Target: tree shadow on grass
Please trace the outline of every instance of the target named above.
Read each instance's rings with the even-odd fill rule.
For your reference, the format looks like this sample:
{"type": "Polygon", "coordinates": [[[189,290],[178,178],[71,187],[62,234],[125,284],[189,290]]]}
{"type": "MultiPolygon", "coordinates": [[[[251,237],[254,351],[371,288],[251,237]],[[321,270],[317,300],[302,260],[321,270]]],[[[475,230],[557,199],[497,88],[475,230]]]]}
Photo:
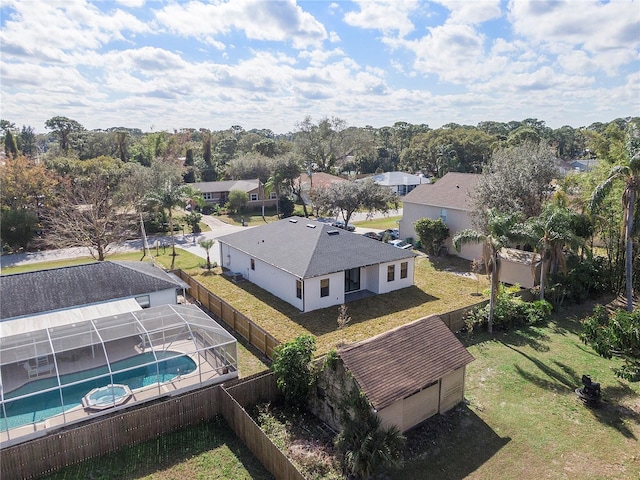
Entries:
{"type": "Polygon", "coordinates": [[[221,417],[217,417],[207,423],[183,429],[134,446],[126,447],[116,452],[97,458],[91,459],[65,469],[53,475],[44,478],[52,480],[75,478],[108,479],[116,478],[123,479],[135,479],[144,477],[170,469],[202,455],[209,455],[198,459],[191,472],[187,466],[183,465],[175,473],[175,477],[191,478],[214,474],[220,478],[224,477],[224,470],[237,471],[240,463],[252,479],[270,480],[274,478],[252,454],[221,417]],[[221,451],[211,452],[217,449],[221,451]]]}
{"type": "MultiPolygon", "coordinates": [[[[602,399],[598,407],[588,407],[594,418],[604,425],[615,429],[627,438],[637,439],[635,434],[625,422],[630,421],[640,426],[640,412],[633,410],[620,403],[626,398],[632,398],[637,395],[633,390],[619,380],[617,386],[602,386],[602,399]]],[[[525,380],[543,389],[563,394],[571,394],[578,388],[582,386],[582,374],[578,373],[571,367],[563,363],[556,361],[551,362],[551,366],[509,345],[505,346],[520,354],[536,366],[544,375],[536,375],[525,370],[518,365],[514,365],[516,372],[525,380]]]]}
{"type": "Polygon", "coordinates": [[[405,434],[407,439],[404,465],[400,470],[387,472],[391,479],[432,479],[455,480],[466,478],[485,463],[510,441],[510,437],[501,437],[467,406],[460,406],[442,415],[436,415],[405,434]]]}
{"type": "Polygon", "coordinates": [[[477,345],[486,341],[491,340],[499,341],[510,348],[515,347],[529,346],[535,350],[542,352],[549,351],[548,343],[550,339],[549,335],[542,329],[533,327],[521,326],[508,331],[494,331],[491,335],[485,332],[469,335],[465,338],[463,342],[465,346],[477,345]]]}

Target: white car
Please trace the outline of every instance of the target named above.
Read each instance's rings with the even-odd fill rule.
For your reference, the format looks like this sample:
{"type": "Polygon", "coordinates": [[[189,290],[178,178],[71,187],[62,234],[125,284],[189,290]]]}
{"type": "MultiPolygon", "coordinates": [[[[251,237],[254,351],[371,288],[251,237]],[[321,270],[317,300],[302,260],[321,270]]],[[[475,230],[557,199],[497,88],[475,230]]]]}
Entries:
{"type": "Polygon", "coordinates": [[[392,240],[388,242],[390,246],[391,245],[397,248],[406,249],[411,249],[412,245],[402,240],[396,239],[398,240],[392,240]]]}

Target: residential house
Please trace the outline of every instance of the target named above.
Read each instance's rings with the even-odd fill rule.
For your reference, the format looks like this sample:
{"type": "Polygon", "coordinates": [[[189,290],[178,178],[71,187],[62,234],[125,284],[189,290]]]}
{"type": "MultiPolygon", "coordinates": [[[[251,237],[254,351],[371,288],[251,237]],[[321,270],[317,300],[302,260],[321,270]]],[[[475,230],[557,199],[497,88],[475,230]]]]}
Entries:
{"type": "Polygon", "coordinates": [[[434,183],[419,185],[403,198],[403,217],[399,222],[399,228],[400,238],[417,238],[414,226],[415,222],[425,217],[436,220],[440,217],[448,227],[450,235],[445,244],[449,253],[456,253],[461,257],[469,260],[482,258],[482,246],[474,244],[463,245],[460,253],[455,252],[452,246],[451,240],[456,233],[464,229],[473,228],[471,215],[472,207],[470,195],[479,181],[480,175],[476,174],[450,172],[434,183]]]}
{"type": "Polygon", "coordinates": [[[413,285],[415,254],[363,236],[300,217],[293,217],[264,225],[244,230],[218,238],[220,264],[232,272],[240,275],[304,312],[341,304],[362,296],[386,293],[413,285]]]}
{"type": "Polygon", "coordinates": [[[385,426],[395,426],[401,431],[406,431],[438,413],[443,413],[458,405],[464,398],[465,372],[466,366],[475,359],[437,315],[431,315],[357,343],[338,348],[338,354],[346,369],[351,374],[359,389],[366,397],[385,426]]]}
{"type": "Polygon", "coordinates": [[[430,179],[424,176],[411,174],[404,172],[394,171],[396,172],[388,172],[374,175],[373,179],[376,184],[387,187],[394,193],[400,196],[404,196],[416,188],[418,185],[430,183],[430,179]]]}
{"type": "Polygon", "coordinates": [[[346,182],[350,181],[341,177],[322,172],[315,172],[310,175],[306,173],[301,174],[293,183],[300,186],[302,200],[303,200],[306,205],[312,205],[311,197],[313,189],[326,188],[333,184],[346,182]]]}
{"type": "Polygon", "coordinates": [[[4,336],[22,333],[31,329],[40,329],[130,312],[156,306],[178,303],[179,296],[189,286],[174,275],[150,264],[142,262],[105,261],[81,265],[8,275],[0,276],[0,327],[4,336]]]}
{"type": "Polygon", "coordinates": [[[229,193],[233,190],[238,190],[247,193],[249,200],[246,207],[253,208],[259,208],[263,206],[272,206],[276,204],[277,200],[277,193],[273,190],[267,198],[265,196],[264,187],[258,178],[249,180],[233,180],[210,182],[199,182],[188,184],[201,192],[206,203],[212,205],[216,204],[223,205],[228,201],[229,193]]]}

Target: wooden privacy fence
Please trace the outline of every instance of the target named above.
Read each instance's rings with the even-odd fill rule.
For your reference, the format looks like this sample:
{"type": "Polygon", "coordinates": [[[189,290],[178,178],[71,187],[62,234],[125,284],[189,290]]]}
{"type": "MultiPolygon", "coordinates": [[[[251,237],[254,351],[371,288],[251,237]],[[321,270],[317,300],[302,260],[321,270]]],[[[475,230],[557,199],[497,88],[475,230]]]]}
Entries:
{"type": "Polygon", "coordinates": [[[53,473],[66,467],[197,424],[213,419],[217,415],[221,415],[228,423],[234,432],[271,473],[278,479],[297,480],[305,478],[245,411],[244,407],[263,401],[272,401],[277,398],[278,392],[273,372],[263,373],[230,384],[230,386],[216,385],[137,407],[78,425],[67,427],[43,437],[2,449],[0,453],[0,479],[5,480],[30,479],[53,473]]]}
{"type": "Polygon", "coordinates": [[[203,285],[185,272],[181,270],[173,272],[177,275],[190,286],[189,294],[218,319],[223,322],[236,332],[262,353],[273,361],[273,350],[280,342],[274,337],[256,324],[249,318],[235,309],[228,303],[210,291],[203,285]]]}
{"type": "Polygon", "coordinates": [[[465,326],[464,321],[466,314],[470,311],[476,308],[481,307],[485,305],[490,301],[485,300],[484,301],[452,311],[444,313],[438,315],[451,331],[456,332],[460,331],[465,326]]]}
{"type": "Polygon", "coordinates": [[[305,478],[296,467],[287,457],[268,437],[265,433],[246,412],[243,407],[269,399],[274,399],[278,392],[276,386],[275,377],[271,371],[254,379],[251,385],[245,384],[240,384],[228,389],[221,389],[221,396],[229,396],[221,402],[221,414],[237,435],[265,467],[279,480],[304,480],[305,478]]]}

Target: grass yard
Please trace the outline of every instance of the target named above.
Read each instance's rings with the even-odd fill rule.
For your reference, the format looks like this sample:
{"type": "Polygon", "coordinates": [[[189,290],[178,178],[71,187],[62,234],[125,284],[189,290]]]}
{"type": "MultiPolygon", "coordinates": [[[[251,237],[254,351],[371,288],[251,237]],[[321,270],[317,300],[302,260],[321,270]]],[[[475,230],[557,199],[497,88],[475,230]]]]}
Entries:
{"type": "Polygon", "coordinates": [[[485,276],[474,279],[469,276],[469,263],[453,257],[438,259],[432,263],[427,257],[418,257],[416,261],[415,286],[349,303],[347,313],[353,319],[343,331],[337,328],[338,309],[333,307],[301,314],[296,308],[249,282],[234,283],[225,276],[209,274],[197,268],[188,272],[201,283],[234,306],[239,311],[247,316],[282,342],[288,341],[303,333],[309,333],[317,337],[317,355],[323,354],[343,341],[359,341],[398,326],[431,314],[452,311],[488,297],[475,297],[470,295],[489,286],[485,276]]]}
{"type": "Polygon", "coordinates": [[[375,218],[368,220],[360,221],[356,221],[350,222],[357,227],[362,228],[367,228],[373,230],[384,230],[390,228],[398,228],[398,221],[402,219],[402,216],[389,216],[391,217],[375,218]]]}
{"type": "Polygon", "coordinates": [[[180,479],[270,480],[274,478],[251,453],[220,417],[202,425],[185,429],[120,451],[67,468],[54,475],[43,477],[48,480],[102,480],[123,479],[175,480],[180,479]]]}
{"type": "Polygon", "coordinates": [[[402,470],[391,474],[392,479],[459,479],[463,478],[480,479],[494,478],[507,479],[640,479],[640,384],[629,383],[614,376],[610,368],[614,362],[601,358],[579,340],[580,320],[592,310],[581,309],[576,313],[558,312],[549,327],[477,336],[466,342],[476,361],[468,366],[465,396],[469,403],[443,416],[435,417],[408,434],[408,460],[402,470]],[[587,408],[579,402],[574,392],[575,388],[582,386],[581,376],[586,373],[602,385],[603,403],[598,409],[587,408]]]}

